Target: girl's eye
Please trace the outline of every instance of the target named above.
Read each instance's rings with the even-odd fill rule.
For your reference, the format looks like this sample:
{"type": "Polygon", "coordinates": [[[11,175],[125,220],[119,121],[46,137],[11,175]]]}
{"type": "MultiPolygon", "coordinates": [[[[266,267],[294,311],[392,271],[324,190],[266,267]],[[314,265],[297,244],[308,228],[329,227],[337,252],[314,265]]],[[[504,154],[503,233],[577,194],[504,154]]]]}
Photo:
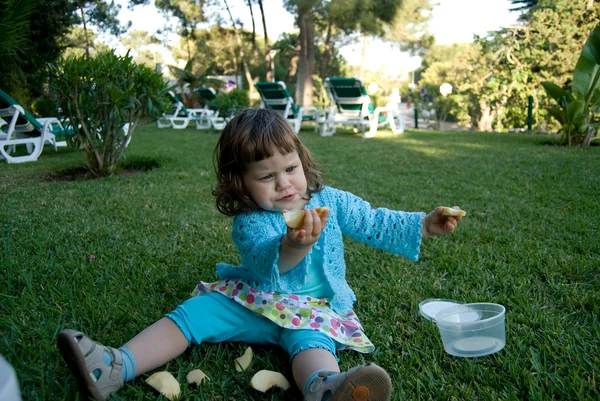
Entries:
{"type": "Polygon", "coordinates": [[[261,178],[259,179],[261,180],[266,180],[271,178],[273,176],[270,174],[265,176],[261,178]]]}
{"type": "Polygon", "coordinates": [[[295,170],[297,166],[292,166],[287,168],[286,167],[286,172],[290,173],[291,172],[295,170]]]}

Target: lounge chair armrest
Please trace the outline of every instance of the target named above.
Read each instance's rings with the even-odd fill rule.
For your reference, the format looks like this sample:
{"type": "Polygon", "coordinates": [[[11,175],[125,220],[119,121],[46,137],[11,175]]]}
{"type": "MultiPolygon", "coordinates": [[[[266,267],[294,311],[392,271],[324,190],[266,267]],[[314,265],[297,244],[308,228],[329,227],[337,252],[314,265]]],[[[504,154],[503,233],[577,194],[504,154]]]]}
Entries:
{"type": "Polygon", "coordinates": [[[54,124],[58,125],[62,132],[63,126],[58,118],[52,117],[48,117],[46,118],[40,118],[36,119],[44,126],[44,131],[52,133],[51,127],[54,124]]]}
{"type": "Polygon", "coordinates": [[[308,111],[311,112],[318,113],[319,110],[314,106],[303,106],[299,108],[299,114],[303,114],[308,111]]]}

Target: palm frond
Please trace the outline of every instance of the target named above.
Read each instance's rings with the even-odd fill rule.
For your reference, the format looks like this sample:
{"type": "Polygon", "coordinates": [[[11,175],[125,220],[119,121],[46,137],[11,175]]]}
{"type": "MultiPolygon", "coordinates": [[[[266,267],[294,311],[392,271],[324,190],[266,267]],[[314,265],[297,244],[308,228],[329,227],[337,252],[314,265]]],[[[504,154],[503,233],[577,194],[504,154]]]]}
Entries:
{"type": "Polygon", "coordinates": [[[20,50],[22,50],[22,46],[27,42],[29,29],[30,19],[38,3],[38,0],[0,0],[0,7],[3,11],[0,15],[0,30],[3,34],[0,43],[0,56],[13,55],[20,50]]]}

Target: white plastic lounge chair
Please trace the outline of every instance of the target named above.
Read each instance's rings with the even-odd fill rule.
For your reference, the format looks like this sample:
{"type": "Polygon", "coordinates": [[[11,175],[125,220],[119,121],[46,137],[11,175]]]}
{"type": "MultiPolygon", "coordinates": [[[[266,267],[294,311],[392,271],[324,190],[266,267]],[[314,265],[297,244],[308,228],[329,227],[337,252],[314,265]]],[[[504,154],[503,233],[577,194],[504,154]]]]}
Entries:
{"type": "Polygon", "coordinates": [[[173,91],[168,91],[168,96],[171,98],[173,107],[171,114],[165,114],[156,121],[159,128],[166,128],[183,129],[187,128],[190,122],[200,118],[205,111],[204,109],[188,109],[173,91]]]}
{"type": "Polygon", "coordinates": [[[66,140],[61,141],[57,141],[57,136],[61,136],[66,137],[66,132],[61,123],[56,117],[42,118],[36,118],[22,107],[11,97],[0,89],[0,115],[4,118],[5,124],[0,124],[0,158],[4,158],[9,163],[18,163],[32,161],[36,161],[43,150],[44,144],[49,144],[53,146],[55,150],[60,146],[67,146],[66,140]],[[15,150],[16,145],[26,145],[29,154],[21,156],[12,156],[15,150]]]}
{"type": "Polygon", "coordinates": [[[214,88],[210,87],[201,87],[201,88],[194,89],[202,101],[206,105],[200,110],[204,110],[195,121],[196,128],[200,130],[213,128],[219,130],[223,129],[227,122],[227,119],[219,116],[219,110],[209,109],[209,103],[218,96],[214,88]]]}
{"type": "Polygon", "coordinates": [[[302,107],[298,108],[287,88],[284,82],[280,81],[276,82],[258,82],[254,84],[261,97],[261,107],[273,109],[279,111],[293,127],[296,133],[300,132],[301,125],[303,121],[316,121],[319,113],[317,108],[312,106],[302,107]]]}
{"type": "Polygon", "coordinates": [[[327,111],[324,118],[318,121],[321,136],[332,136],[336,131],[336,125],[353,126],[361,132],[363,137],[368,138],[376,136],[377,128],[388,123],[394,134],[404,133],[404,117],[397,112],[397,108],[389,107],[379,107],[374,109],[362,81],[356,78],[326,78],[325,86],[331,105],[327,111]]]}

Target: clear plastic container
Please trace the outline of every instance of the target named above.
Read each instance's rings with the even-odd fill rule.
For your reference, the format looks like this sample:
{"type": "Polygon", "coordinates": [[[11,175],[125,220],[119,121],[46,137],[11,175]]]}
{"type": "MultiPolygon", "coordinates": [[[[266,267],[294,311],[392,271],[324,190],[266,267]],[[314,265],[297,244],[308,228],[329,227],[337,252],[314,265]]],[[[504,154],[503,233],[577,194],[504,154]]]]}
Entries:
{"type": "Polygon", "coordinates": [[[0,401],[22,401],[16,374],[12,366],[0,355],[0,401]]]}
{"type": "Polygon", "coordinates": [[[452,355],[459,357],[478,357],[492,354],[503,349],[506,343],[505,320],[505,307],[501,305],[492,303],[473,303],[453,306],[443,309],[436,314],[434,320],[439,330],[445,351],[452,355]]]}

